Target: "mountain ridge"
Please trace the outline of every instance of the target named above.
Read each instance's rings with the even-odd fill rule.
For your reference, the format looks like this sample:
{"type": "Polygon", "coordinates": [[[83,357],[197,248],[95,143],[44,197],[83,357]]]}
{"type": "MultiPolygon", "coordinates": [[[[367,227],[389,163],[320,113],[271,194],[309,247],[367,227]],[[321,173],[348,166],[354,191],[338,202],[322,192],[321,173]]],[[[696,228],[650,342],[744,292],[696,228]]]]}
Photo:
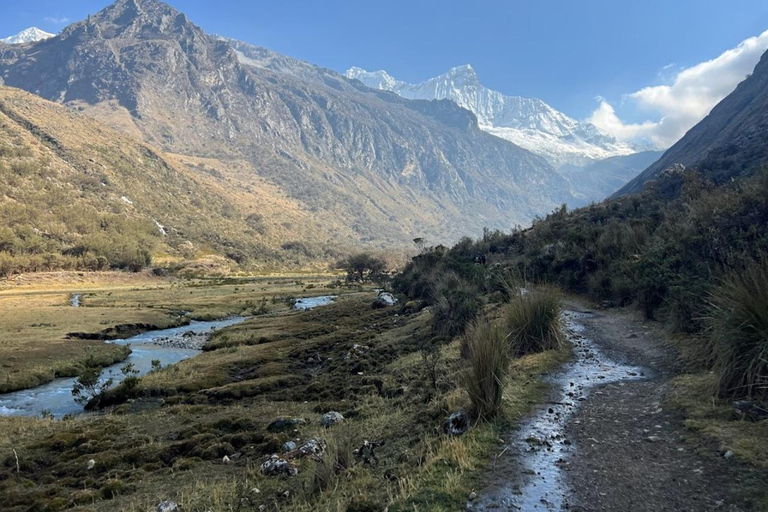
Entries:
{"type": "MultiPolygon", "coordinates": [[[[566,180],[537,155],[478,130],[476,116],[450,102],[411,101],[356,85],[338,74],[309,65],[301,71],[287,72],[285,67],[298,61],[271,52],[272,66],[243,62],[243,49],[205,33],[180,12],[157,0],[122,0],[64,29],[58,37],[30,45],[0,47],[0,73],[6,85],[19,87],[84,112],[116,128],[140,134],[145,140],[169,153],[228,161],[246,162],[254,174],[272,184],[332,229],[351,229],[360,243],[383,247],[407,244],[414,237],[428,234],[439,240],[451,241],[485,227],[504,228],[523,223],[572,199],[566,180]]],[[[228,169],[223,170],[227,178],[236,179],[228,169]]]]}
{"type": "Polygon", "coordinates": [[[483,86],[472,65],[466,64],[452,68],[445,73],[416,84],[407,83],[396,79],[384,70],[369,72],[357,67],[350,68],[344,75],[351,79],[358,80],[369,87],[391,91],[408,99],[449,99],[476,114],[481,128],[490,133],[510,141],[546,158],[556,169],[565,165],[585,165],[593,161],[609,157],[627,155],[636,152],[635,148],[619,142],[590,124],[577,121],[556,110],[540,99],[508,96],[483,86]]]}

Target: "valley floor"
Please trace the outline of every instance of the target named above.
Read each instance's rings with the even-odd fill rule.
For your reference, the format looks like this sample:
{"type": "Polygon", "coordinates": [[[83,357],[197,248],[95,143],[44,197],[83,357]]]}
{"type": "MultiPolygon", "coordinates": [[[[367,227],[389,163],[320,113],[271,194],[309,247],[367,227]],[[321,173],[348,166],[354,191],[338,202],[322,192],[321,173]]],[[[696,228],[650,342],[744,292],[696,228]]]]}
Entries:
{"type": "MultiPolygon", "coordinates": [[[[136,398],[120,402],[103,412],[66,419],[0,417],[0,499],[6,510],[154,511],[162,500],[177,502],[183,511],[240,511],[450,511],[482,507],[489,483],[523,493],[537,475],[520,467],[535,450],[520,450],[510,442],[531,417],[559,415],[568,400],[548,401],[547,395],[560,369],[596,351],[574,338],[574,353],[549,351],[513,360],[505,386],[502,420],[473,424],[463,437],[447,437],[441,429],[448,414],[470,406],[461,384],[462,366],[458,339],[442,347],[436,360],[426,357],[432,317],[430,309],[405,316],[399,307],[372,309],[375,294],[368,288],[339,288],[329,277],[172,281],[158,280],[131,287],[95,287],[84,292],[82,307],[66,306],[73,288],[0,292],[2,304],[15,304],[15,314],[0,321],[4,346],[24,350],[15,338],[31,339],[38,328],[22,312],[38,313],[49,326],[48,342],[77,318],[86,332],[103,328],[102,314],[159,314],[184,309],[202,318],[254,312],[266,297],[269,312],[215,333],[200,355],[142,377],[136,398]],[[310,311],[290,311],[283,298],[329,294],[340,295],[334,304],[310,311]],[[295,476],[266,476],[260,466],[275,453],[299,471],[295,476]],[[313,440],[327,453],[321,458],[295,450],[313,440]],[[334,410],[346,419],[327,428],[321,424],[321,417],[334,410]],[[375,457],[364,447],[366,441],[376,442],[375,457]]],[[[711,400],[710,375],[681,375],[672,343],[658,327],[619,310],[596,311],[578,299],[570,299],[566,308],[579,313],[584,332],[607,359],[643,371],[631,379],[593,385],[567,416],[559,443],[567,449],[556,463],[563,475],[562,504],[583,512],[656,511],[765,511],[768,488],[768,422],[735,421],[729,404],[711,400]]],[[[534,510],[553,510],[554,500],[535,503],[534,510]]],[[[484,312],[492,318],[501,310],[491,303],[484,312]]],[[[533,448],[546,451],[547,444],[525,440],[533,448]]]]}

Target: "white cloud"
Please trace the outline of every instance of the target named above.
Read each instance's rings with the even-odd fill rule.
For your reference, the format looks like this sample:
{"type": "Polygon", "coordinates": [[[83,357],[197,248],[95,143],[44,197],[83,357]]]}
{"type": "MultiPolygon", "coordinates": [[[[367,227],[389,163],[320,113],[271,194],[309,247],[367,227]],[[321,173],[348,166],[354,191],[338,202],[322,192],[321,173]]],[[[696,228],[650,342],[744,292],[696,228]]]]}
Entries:
{"type": "Polygon", "coordinates": [[[752,71],[762,55],[768,48],[768,30],[760,35],[746,39],[736,47],[728,50],[713,59],[679,71],[668,85],[646,87],[625,96],[625,100],[639,112],[652,112],[658,120],[649,120],[639,123],[626,123],[619,118],[611,104],[603,98],[598,98],[599,106],[587,120],[619,139],[648,145],[658,148],[667,148],[676,142],[693,126],[708,114],[713,107],[733,90],[752,71]]]}
{"type": "Polygon", "coordinates": [[[62,25],[70,22],[69,18],[65,16],[47,16],[43,19],[49,23],[58,24],[62,25]]]}

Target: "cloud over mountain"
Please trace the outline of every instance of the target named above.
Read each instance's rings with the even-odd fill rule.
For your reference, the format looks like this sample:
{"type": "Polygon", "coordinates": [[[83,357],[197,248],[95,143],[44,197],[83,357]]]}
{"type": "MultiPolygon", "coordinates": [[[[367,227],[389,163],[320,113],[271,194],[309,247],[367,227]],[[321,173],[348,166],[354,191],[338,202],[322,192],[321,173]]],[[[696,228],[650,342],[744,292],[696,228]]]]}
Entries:
{"type": "Polygon", "coordinates": [[[612,104],[603,98],[599,98],[600,104],[590,117],[588,121],[620,140],[649,144],[658,148],[667,148],[681,138],[689,129],[706,116],[715,105],[731,92],[754,68],[763,52],[768,48],[768,30],[759,35],[746,39],[737,46],[724,52],[715,58],[682,70],[676,74],[670,84],[645,87],[624,97],[638,112],[651,112],[658,115],[657,120],[649,120],[637,123],[625,122],[616,112],[612,104]]]}

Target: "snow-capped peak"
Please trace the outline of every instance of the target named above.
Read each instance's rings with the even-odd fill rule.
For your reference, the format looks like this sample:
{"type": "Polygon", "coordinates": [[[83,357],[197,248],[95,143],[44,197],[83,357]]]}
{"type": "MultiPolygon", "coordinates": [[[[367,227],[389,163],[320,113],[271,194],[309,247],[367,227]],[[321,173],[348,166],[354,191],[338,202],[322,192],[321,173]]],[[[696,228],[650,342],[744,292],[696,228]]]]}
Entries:
{"type": "Polygon", "coordinates": [[[358,67],[353,67],[346,71],[345,76],[350,79],[357,79],[369,87],[377,89],[394,91],[394,89],[401,85],[405,85],[405,83],[397,80],[383,70],[370,72],[358,67]]]}
{"type": "Polygon", "coordinates": [[[589,162],[615,156],[636,153],[635,148],[617,141],[591,124],[577,121],[558,111],[539,99],[508,96],[483,86],[472,66],[466,64],[451,69],[446,73],[417,84],[410,84],[396,79],[383,70],[371,72],[355,67],[349,69],[344,76],[359,80],[368,87],[392,91],[405,98],[426,100],[448,99],[473,112],[477,117],[481,129],[512,142],[544,157],[557,167],[568,164],[581,166],[589,162]]]}
{"type": "Polygon", "coordinates": [[[39,41],[55,37],[55,34],[46,32],[36,27],[31,27],[22,31],[15,35],[0,39],[3,43],[10,44],[20,44],[39,41]]]}

